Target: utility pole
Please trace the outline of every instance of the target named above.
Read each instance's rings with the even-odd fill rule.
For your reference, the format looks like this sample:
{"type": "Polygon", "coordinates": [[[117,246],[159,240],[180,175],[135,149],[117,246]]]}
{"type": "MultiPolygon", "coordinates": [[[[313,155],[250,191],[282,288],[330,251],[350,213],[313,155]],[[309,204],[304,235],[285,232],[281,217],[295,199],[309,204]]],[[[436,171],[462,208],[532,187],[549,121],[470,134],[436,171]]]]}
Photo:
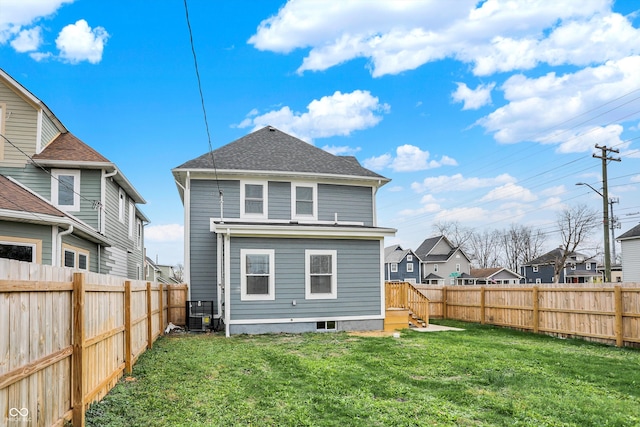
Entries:
{"type": "Polygon", "coordinates": [[[602,175],[603,191],[602,195],[603,203],[603,220],[604,242],[604,254],[605,272],[604,283],[611,283],[611,259],[609,237],[609,211],[608,185],[607,170],[607,161],[621,161],[620,158],[609,157],[608,152],[619,153],[619,150],[596,144],[595,148],[601,150],[601,155],[593,154],[593,157],[601,159],[602,163],[602,175]]]}
{"type": "Polygon", "coordinates": [[[612,264],[616,265],[616,253],[615,232],[615,228],[619,228],[620,224],[618,220],[614,215],[613,205],[616,203],[619,203],[619,198],[615,198],[611,197],[613,198],[609,198],[610,212],[610,219],[611,217],[610,226],[611,234],[612,254],[613,258],[612,260],[612,264]]]}

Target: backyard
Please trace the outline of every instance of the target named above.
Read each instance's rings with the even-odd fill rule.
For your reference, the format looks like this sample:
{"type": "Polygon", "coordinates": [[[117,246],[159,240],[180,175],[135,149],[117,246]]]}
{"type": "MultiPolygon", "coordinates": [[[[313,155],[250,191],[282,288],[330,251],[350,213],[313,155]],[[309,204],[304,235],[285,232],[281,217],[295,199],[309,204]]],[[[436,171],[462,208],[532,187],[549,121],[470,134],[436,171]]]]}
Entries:
{"type": "Polygon", "coordinates": [[[443,325],[462,327],[464,331],[426,333],[403,331],[400,338],[360,336],[341,333],[225,337],[217,334],[173,335],[158,340],[152,349],[141,356],[130,377],[125,377],[101,402],[92,405],[85,416],[88,426],[230,426],[234,425],[351,426],[514,426],[640,426],[640,350],[616,348],[575,340],[565,340],[494,327],[440,320],[443,325]]]}

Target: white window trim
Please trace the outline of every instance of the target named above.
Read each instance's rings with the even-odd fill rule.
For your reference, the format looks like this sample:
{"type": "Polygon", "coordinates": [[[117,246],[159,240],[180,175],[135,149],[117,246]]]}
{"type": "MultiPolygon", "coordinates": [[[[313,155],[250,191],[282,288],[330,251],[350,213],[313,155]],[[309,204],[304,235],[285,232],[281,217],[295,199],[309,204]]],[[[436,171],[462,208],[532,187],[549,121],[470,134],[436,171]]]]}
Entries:
{"type": "Polygon", "coordinates": [[[408,262],[412,262],[413,260],[413,256],[410,254],[407,255],[407,260],[408,262]]]}
{"type": "Polygon", "coordinates": [[[52,204],[61,210],[68,212],[75,212],[80,211],[80,178],[81,174],[80,170],[60,169],[51,169],[51,198],[52,204]],[[74,177],[73,196],[73,205],[61,205],[58,203],[59,189],[59,177],[62,175],[74,177]]]}
{"type": "Polygon", "coordinates": [[[318,218],[317,185],[316,183],[311,183],[291,182],[291,217],[293,220],[312,221],[317,221],[318,218]],[[312,187],[312,194],[313,212],[311,215],[297,214],[296,207],[297,207],[296,188],[299,187],[312,187]]]}
{"type": "Polygon", "coordinates": [[[532,267],[532,271],[535,272],[539,272],[539,270],[538,265],[533,265],[532,267]]]}
{"type": "Polygon", "coordinates": [[[40,240],[20,238],[2,237],[0,240],[0,244],[4,245],[15,246],[32,247],[32,258],[31,262],[36,263],[40,263],[41,257],[41,244],[42,244],[40,240]]]}
{"type": "Polygon", "coordinates": [[[591,270],[591,263],[587,262],[586,265],[586,270],[591,270]]]}
{"type": "Polygon", "coordinates": [[[536,284],[541,284],[541,278],[536,278],[535,281],[536,284]]]}
{"type": "Polygon", "coordinates": [[[305,299],[337,299],[337,250],[305,250],[305,299]],[[311,284],[310,265],[311,267],[310,259],[312,255],[331,255],[332,259],[332,268],[331,293],[311,293],[311,284]]]}
{"type": "Polygon", "coordinates": [[[136,229],[135,233],[136,237],[136,245],[137,249],[142,249],[143,231],[143,229],[142,222],[140,218],[136,218],[136,229]]]}
{"type": "Polygon", "coordinates": [[[135,219],[136,221],[135,212],[135,206],[134,204],[131,200],[128,205],[129,207],[129,215],[128,228],[129,238],[134,241],[134,237],[135,219]]]}
{"type": "Polygon", "coordinates": [[[398,271],[398,264],[396,263],[391,263],[391,268],[390,266],[391,272],[395,272],[394,273],[398,271]]]}
{"type": "Polygon", "coordinates": [[[63,244],[61,254],[61,266],[66,267],[64,264],[65,258],[65,252],[70,252],[74,254],[74,263],[73,267],[67,267],[68,268],[72,268],[76,270],[85,271],[89,271],[90,267],[90,251],[77,247],[66,244],[63,244]],[[80,255],[86,256],[86,269],[79,269],[79,259],[80,255]]]}
{"type": "Polygon", "coordinates": [[[413,263],[410,262],[406,264],[406,272],[412,272],[414,271],[414,267],[413,263]]]}
{"type": "Polygon", "coordinates": [[[434,272],[438,272],[438,264],[434,264],[434,270],[433,270],[434,272]]]}
{"type": "Polygon", "coordinates": [[[240,180],[240,217],[244,219],[268,219],[268,181],[240,180]],[[247,184],[252,185],[261,185],[263,188],[263,210],[262,214],[250,213],[245,213],[245,187],[247,184]]]}
{"type": "Polygon", "coordinates": [[[121,223],[125,222],[126,200],[126,195],[123,189],[119,187],[118,196],[118,218],[121,223]]]}
{"type": "Polygon", "coordinates": [[[271,249],[240,249],[240,268],[241,290],[241,301],[262,301],[275,300],[275,250],[271,249]],[[246,270],[246,255],[269,255],[269,271],[268,294],[264,295],[259,295],[247,294],[246,287],[247,289],[246,270]]]}
{"type": "Polygon", "coordinates": [[[458,262],[456,265],[456,272],[461,272],[461,266],[458,262]]]}

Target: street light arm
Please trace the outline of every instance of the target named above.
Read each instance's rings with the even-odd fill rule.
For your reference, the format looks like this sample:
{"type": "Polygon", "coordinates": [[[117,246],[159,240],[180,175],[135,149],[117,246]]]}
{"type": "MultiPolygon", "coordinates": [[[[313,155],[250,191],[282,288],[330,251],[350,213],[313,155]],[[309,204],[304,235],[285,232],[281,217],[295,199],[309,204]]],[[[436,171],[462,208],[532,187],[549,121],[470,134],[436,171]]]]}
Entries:
{"type": "Polygon", "coordinates": [[[578,182],[580,183],[576,183],[575,185],[583,185],[587,186],[602,197],[604,198],[604,195],[599,191],[590,185],[590,184],[582,182],[578,182]]]}

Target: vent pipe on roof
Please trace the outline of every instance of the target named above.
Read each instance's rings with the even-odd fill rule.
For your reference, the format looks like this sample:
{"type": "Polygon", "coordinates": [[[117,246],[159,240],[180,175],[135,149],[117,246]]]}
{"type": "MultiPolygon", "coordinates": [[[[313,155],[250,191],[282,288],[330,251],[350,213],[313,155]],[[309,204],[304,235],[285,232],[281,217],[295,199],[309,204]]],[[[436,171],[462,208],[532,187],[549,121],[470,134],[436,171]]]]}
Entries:
{"type": "Polygon", "coordinates": [[[274,132],[275,130],[276,129],[271,126],[269,126],[269,131],[274,132]]]}

